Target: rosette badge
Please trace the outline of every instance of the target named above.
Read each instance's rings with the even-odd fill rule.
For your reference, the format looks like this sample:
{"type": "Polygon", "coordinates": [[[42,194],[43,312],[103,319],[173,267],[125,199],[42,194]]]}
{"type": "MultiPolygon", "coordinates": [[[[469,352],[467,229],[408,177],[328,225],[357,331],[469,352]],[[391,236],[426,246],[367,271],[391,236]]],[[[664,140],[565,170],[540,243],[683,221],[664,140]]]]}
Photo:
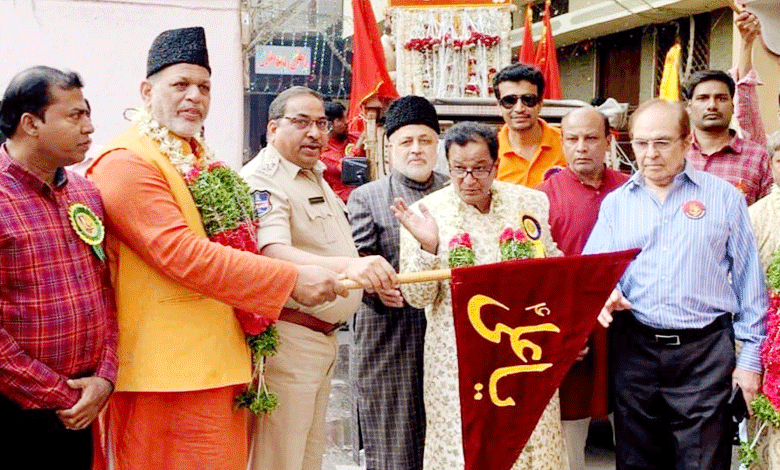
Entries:
{"type": "Polygon", "coordinates": [[[90,245],[99,260],[103,261],[107,258],[101,245],[104,239],[105,233],[104,225],[98,216],[88,207],[81,203],[73,203],[68,208],[68,214],[72,227],[81,240],[90,245]]]}
{"type": "Polygon", "coordinates": [[[448,244],[449,252],[448,261],[451,268],[462,266],[473,266],[475,263],[475,255],[469,234],[464,232],[456,236],[448,244]]]}

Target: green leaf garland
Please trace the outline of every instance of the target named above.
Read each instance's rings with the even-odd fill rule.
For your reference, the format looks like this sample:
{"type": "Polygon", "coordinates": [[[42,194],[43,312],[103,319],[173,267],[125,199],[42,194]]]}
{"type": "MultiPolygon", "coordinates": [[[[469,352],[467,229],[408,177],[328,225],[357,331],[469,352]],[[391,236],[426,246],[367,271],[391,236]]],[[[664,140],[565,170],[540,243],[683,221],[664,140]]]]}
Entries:
{"type": "Polygon", "coordinates": [[[205,231],[210,235],[236,228],[243,220],[251,219],[254,212],[249,187],[243,179],[234,171],[227,167],[217,167],[207,171],[203,171],[189,188],[201,214],[205,231]]]}

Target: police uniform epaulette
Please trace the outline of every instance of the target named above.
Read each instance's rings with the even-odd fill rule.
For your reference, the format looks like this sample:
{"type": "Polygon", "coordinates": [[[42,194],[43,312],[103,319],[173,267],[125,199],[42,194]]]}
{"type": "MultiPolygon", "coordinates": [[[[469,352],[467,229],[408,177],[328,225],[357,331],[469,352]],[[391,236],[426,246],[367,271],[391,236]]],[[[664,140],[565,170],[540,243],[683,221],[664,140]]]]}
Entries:
{"type": "Polygon", "coordinates": [[[265,151],[261,157],[261,161],[259,162],[258,171],[262,174],[269,177],[273,176],[277,170],[279,166],[279,155],[274,152],[269,152],[265,151]]]}

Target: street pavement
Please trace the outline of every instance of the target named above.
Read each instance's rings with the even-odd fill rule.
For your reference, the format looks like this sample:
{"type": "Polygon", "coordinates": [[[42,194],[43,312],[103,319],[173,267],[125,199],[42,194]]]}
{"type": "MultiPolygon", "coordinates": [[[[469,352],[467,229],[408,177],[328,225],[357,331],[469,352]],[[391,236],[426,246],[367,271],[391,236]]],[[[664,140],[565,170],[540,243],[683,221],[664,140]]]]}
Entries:
{"type": "MultiPolygon", "coordinates": [[[[352,393],[348,382],[349,338],[349,331],[339,331],[339,354],[332,379],[329,406],[326,418],[326,448],[322,470],[365,470],[365,466],[356,463],[352,449],[351,402],[352,393]]],[[[586,452],[586,463],[585,470],[615,470],[614,454],[611,450],[603,448],[597,444],[609,440],[610,426],[606,423],[600,426],[594,426],[594,430],[597,434],[596,445],[589,446],[586,452]]]]}

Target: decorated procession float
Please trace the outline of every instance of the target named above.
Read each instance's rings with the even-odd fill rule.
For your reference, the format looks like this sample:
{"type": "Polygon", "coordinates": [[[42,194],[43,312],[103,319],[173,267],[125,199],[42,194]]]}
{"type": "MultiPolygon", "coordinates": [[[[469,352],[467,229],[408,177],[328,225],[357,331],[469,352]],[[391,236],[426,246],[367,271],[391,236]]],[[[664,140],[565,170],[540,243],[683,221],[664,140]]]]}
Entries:
{"type": "MultiPolygon", "coordinates": [[[[384,33],[375,43],[382,43],[382,65],[395,88],[395,96],[382,97],[382,85],[372,87],[371,92],[375,90],[373,106],[380,107],[396,96],[413,95],[424,96],[435,105],[444,131],[454,122],[469,120],[480,121],[500,126],[503,122],[498,112],[492,83],[496,73],[517,59],[513,53],[510,37],[516,6],[509,0],[391,0],[385,12],[384,33]]],[[[539,47],[544,53],[534,52],[530,32],[533,1],[527,1],[523,12],[531,49],[531,59],[526,62],[537,64],[547,78],[545,66],[554,64],[553,74],[559,87],[557,60],[554,56],[555,47],[549,22],[549,1],[545,2],[546,10],[539,47]]],[[[383,176],[389,170],[384,154],[382,129],[364,115],[362,122],[366,130],[366,155],[369,159],[370,179],[383,176]]],[[[573,109],[588,104],[578,100],[563,100],[560,92],[549,97],[546,91],[541,116],[550,123],[558,123],[563,116],[573,109]]],[[[612,109],[606,114],[616,114],[617,126],[625,125],[627,106],[611,100],[612,109]]],[[[352,117],[364,96],[353,91],[350,100],[352,117]]],[[[361,54],[357,39],[359,26],[356,20],[355,58],[361,54]]],[[[361,78],[354,75],[362,72],[353,66],[353,88],[361,78]]],[[[611,158],[610,166],[616,169],[623,158],[611,158]]],[[[355,19],[361,16],[358,5],[364,1],[355,0],[355,19]]],[[[619,149],[613,148],[613,157],[619,149]]]]}
{"type": "MultiPolygon", "coordinates": [[[[385,14],[384,33],[374,44],[381,43],[379,68],[387,71],[386,80],[392,81],[393,89],[382,82],[381,71],[377,74],[381,83],[366,91],[374,96],[373,103],[354,89],[362,78],[354,76],[362,70],[353,66],[353,92],[350,97],[351,116],[357,115],[355,109],[363,102],[363,110],[368,106],[383,107],[394,97],[409,95],[425,96],[434,104],[446,128],[449,120],[479,120],[499,118],[493,97],[492,80],[496,72],[513,61],[509,37],[512,25],[512,11],[517,8],[508,0],[391,0],[385,14]]],[[[371,170],[371,179],[385,175],[389,170],[384,158],[382,129],[362,112],[362,123],[366,130],[366,151],[371,170]]],[[[358,19],[367,16],[363,10],[372,10],[368,2],[354,1],[356,31],[354,47],[356,63],[362,52],[358,42],[361,24],[358,19]]],[[[365,18],[367,24],[374,18],[365,18]]]]}
{"type": "Polygon", "coordinates": [[[439,0],[435,3],[422,0],[393,0],[387,16],[391,26],[392,41],[395,57],[396,86],[401,95],[413,94],[424,96],[432,100],[439,98],[493,98],[492,77],[503,67],[511,63],[511,51],[509,36],[512,24],[511,13],[515,6],[507,0],[488,2],[484,0],[439,0]]]}

